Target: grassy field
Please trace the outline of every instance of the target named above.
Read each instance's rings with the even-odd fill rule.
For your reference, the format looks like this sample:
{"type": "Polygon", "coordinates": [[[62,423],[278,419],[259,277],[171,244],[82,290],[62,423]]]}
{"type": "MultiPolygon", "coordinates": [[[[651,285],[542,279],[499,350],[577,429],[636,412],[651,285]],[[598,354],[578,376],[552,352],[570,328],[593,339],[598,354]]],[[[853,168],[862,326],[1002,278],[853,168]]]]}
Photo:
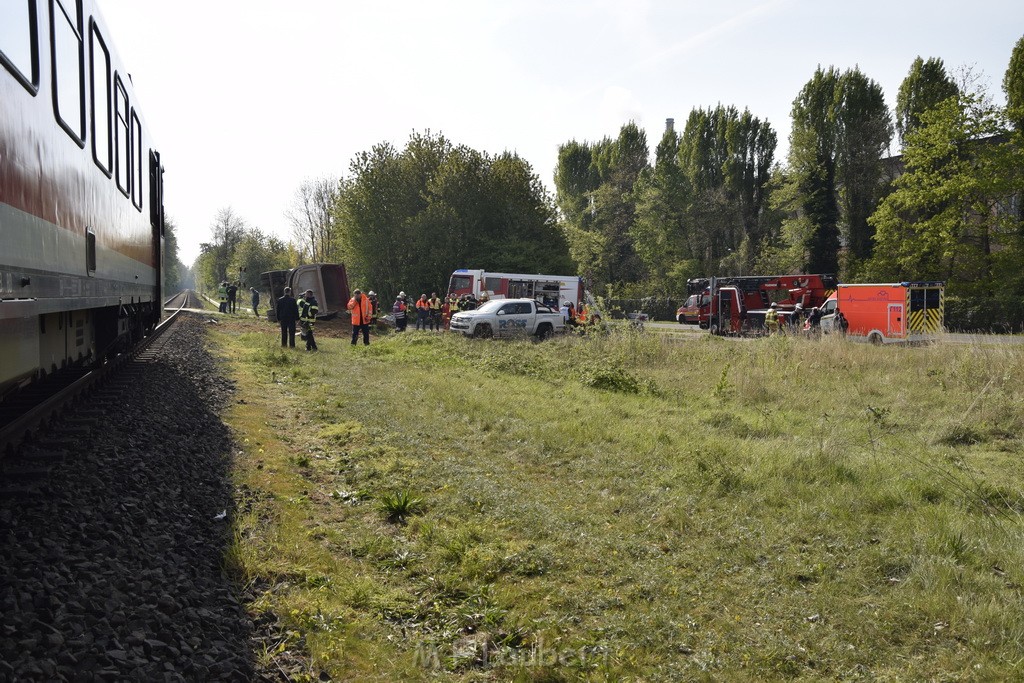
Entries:
{"type": "Polygon", "coordinates": [[[238,436],[236,538],[226,565],[253,594],[252,613],[280,621],[281,636],[258,654],[265,664],[301,652],[311,679],[322,670],[339,680],[542,681],[596,680],[651,681],[743,679],[1004,680],[1024,677],[1024,561],[1021,445],[1024,351],[1019,347],[938,345],[925,348],[879,348],[834,340],[766,339],[738,342],[702,336],[681,340],[648,333],[530,342],[484,342],[410,331],[355,348],[324,331],[318,355],[278,348],[276,329],[241,317],[218,325],[211,339],[238,384],[237,403],[226,417],[238,436]]]}

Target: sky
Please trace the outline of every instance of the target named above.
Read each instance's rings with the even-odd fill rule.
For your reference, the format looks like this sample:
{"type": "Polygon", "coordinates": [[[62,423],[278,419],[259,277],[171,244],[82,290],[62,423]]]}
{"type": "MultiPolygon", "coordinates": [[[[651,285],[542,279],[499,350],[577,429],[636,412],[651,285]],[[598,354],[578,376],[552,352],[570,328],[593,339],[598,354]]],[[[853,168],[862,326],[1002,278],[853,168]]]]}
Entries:
{"type": "Polygon", "coordinates": [[[177,227],[181,261],[191,265],[219,210],[229,207],[252,227],[287,239],[292,231],[285,215],[305,179],[347,176],[353,156],[383,141],[402,148],[413,131],[440,133],[452,141],[492,154],[513,150],[526,160],[551,191],[559,144],[613,136],[631,119],[645,130],[652,155],[670,117],[680,132],[692,108],[731,104],[773,124],[781,142],[775,157],[785,160],[792,102],[817,67],[858,68],[882,86],[890,108],[915,56],[942,58],[950,72],[967,67],[985,83],[996,104],[1005,103],[1001,83],[1014,46],[1024,33],[1024,3],[1019,0],[932,1],[732,0],[301,0],[97,0],[114,44],[132,77],[138,100],[165,165],[165,208],[177,227]]]}

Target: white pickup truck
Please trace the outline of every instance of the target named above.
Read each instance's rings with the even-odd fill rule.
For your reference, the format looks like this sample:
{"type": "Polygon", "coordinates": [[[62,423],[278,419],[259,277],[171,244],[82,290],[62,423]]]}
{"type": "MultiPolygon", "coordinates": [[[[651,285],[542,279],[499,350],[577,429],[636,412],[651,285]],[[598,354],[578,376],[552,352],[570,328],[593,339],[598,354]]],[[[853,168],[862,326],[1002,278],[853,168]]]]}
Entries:
{"type": "Polygon", "coordinates": [[[450,322],[450,330],[468,336],[485,338],[535,335],[541,339],[547,338],[558,332],[564,331],[564,322],[560,313],[531,299],[495,299],[485,303],[475,310],[459,312],[453,315],[450,322]]]}

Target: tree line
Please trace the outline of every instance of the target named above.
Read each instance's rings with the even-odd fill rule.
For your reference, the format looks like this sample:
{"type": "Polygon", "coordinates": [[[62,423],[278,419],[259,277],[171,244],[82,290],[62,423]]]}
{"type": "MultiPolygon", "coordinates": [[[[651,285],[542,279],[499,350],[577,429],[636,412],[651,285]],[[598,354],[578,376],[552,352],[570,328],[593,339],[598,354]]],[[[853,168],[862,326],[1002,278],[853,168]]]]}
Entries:
{"type": "Polygon", "coordinates": [[[1021,200],[1024,193],[1021,110],[1024,103],[1024,37],[1016,45],[1002,84],[1008,105],[997,107],[969,70],[957,81],[939,58],[915,59],[897,94],[895,111],[889,111],[881,86],[858,69],[818,68],[792,101],[788,157],[776,162],[777,132],[748,111],[725,105],[692,110],[681,133],[668,124],[649,165],[647,141],[634,123],[625,124],[617,137],[591,142],[572,140],[560,146],[555,180],[557,204],[574,259],[593,284],[621,296],[682,296],[688,276],[834,271],[847,281],[888,280],[944,280],[954,298],[1019,298],[1024,292],[1019,265],[1024,254],[1021,200]],[[903,149],[900,156],[888,154],[896,135],[903,149]]]}
{"type": "Polygon", "coordinates": [[[1007,106],[994,105],[983,84],[968,70],[952,75],[940,58],[915,59],[889,111],[881,86],[857,68],[818,67],[792,101],[788,155],[777,160],[778,131],[746,109],[725,105],[691,110],[680,131],[669,125],[652,152],[644,131],[629,121],[615,137],[560,144],[552,197],[528,162],[509,152],[491,155],[453,142],[439,134],[413,132],[403,149],[383,142],[354,157],[344,178],[321,178],[303,183],[287,216],[294,232],[288,243],[249,227],[230,208],[219,211],[195,268],[198,280],[209,283],[228,277],[290,267],[304,261],[344,261],[354,286],[378,289],[386,296],[403,289],[414,293],[444,290],[448,275],[459,266],[523,272],[579,273],[598,293],[619,296],[682,296],[687,278],[698,276],[836,271],[844,281],[893,280],[945,280],[948,294],[965,299],[1007,300],[1024,295],[1024,275],[1018,265],[1024,255],[1024,144],[1024,37],[1016,45],[1002,82],[1007,106]],[[903,154],[889,153],[897,139],[903,154]]]}

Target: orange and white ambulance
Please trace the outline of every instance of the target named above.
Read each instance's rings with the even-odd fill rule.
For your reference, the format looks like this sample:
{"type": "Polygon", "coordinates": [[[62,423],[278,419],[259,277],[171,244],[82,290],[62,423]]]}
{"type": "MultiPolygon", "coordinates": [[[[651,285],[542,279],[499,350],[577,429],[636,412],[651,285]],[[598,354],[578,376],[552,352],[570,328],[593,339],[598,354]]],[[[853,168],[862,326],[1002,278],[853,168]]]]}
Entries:
{"type": "Polygon", "coordinates": [[[903,282],[879,284],[839,284],[835,293],[825,302],[821,326],[824,333],[840,333],[836,312],[841,311],[848,324],[845,334],[854,339],[865,340],[875,344],[933,341],[944,331],[944,282],[903,282]]]}

